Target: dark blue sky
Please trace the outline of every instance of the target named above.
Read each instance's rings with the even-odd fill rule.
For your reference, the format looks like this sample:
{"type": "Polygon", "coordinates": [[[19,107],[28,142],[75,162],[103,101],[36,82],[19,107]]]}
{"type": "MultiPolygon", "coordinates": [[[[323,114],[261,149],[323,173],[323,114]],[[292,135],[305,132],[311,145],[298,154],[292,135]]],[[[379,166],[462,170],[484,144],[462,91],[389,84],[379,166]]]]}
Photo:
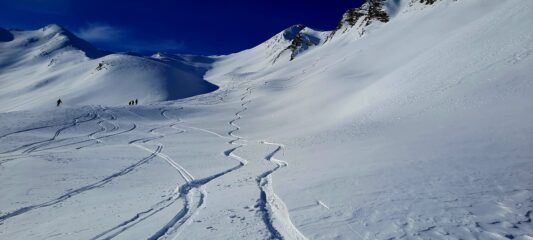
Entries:
{"type": "Polygon", "coordinates": [[[136,0],[94,0],[90,1],[72,0],[0,0],[0,27],[8,28],[35,29],[51,23],[58,23],[98,47],[114,51],[132,51],[150,53],[159,50],[203,54],[227,54],[255,46],[288,26],[300,23],[319,30],[331,30],[336,26],[342,15],[349,8],[361,6],[362,0],[272,0],[268,1],[248,0],[185,0],[181,1],[161,0],[140,1],[136,0]]]}

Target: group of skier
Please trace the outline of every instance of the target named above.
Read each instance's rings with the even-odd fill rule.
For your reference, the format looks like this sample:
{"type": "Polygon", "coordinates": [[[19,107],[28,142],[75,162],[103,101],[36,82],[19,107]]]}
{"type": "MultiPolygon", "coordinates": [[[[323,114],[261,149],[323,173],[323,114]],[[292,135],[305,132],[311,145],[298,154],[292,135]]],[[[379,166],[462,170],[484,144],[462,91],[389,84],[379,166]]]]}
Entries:
{"type": "Polygon", "coordinates": [[[129,101],[129,105],[138,105],[138,99],[133,100],[129,101]]]}
{"type": "MultiPolygon", "coordinates": [[[[132,105],[138,105],[138,99],[134,99],[136,100],[130,100],[128,104],[131,106],[132,105]]],[[[58,99],[57,102],[57,107],[58,107],[62,104],[62,100],[60,99],[58,99]]]]}

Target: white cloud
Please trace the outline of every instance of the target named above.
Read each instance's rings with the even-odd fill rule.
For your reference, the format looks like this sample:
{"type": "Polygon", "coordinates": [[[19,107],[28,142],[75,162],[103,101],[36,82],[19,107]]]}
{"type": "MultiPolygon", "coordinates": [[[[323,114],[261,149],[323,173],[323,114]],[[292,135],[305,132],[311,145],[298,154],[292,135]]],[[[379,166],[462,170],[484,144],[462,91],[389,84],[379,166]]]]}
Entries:
{"type": "Polygon", "coordinates": [[[102,24],[89,24],[89,25],[78,30],[77,35],[81,38],[93,42],[115,42],[121,40],[125,34],[125,30],[108,25],[102,24]]]}

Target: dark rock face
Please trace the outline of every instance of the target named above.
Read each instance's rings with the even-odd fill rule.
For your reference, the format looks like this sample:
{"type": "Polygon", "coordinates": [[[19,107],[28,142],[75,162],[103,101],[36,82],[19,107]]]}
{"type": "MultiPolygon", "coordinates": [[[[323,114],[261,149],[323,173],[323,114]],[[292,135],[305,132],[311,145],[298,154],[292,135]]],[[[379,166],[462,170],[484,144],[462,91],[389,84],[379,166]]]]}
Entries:
{"type": "MultiPolygon", "coordinates": [[[[362,22],[363,25],[368,25],[374,20],[382,22],[388,22],[389,18],[388,14],[384,10],[384,0],[367,0],[361,7],[357,8],[350,9],[344,13],[344,14],[336,29],[333,31],[328,39],[329,39],[345,26],[347,25],[353,27],[361,19],[363,19],[362,22]]],[[[433,0],[425,0],[428,1],[435,1],[433,0]]]]}
{"type": "Polygon", "coordinates": [[[355,9],[350,9],[344,14],[342,19],[339,23],[337,27],[337,30],[341,28],[344,22],[345,23],[346,23],[350,25],[350,26],[354,26],[358,20],[362,17],[364,17],[367,15],[365,11],[359,8],[353,8],[355,9]]]}
{"type": "MultiPolygon", "coordinates": [[[[372,20],[377,20],[383,22],[388,22],[389,18],[388,14],[384,11],[384,3],[383,5],[384,0],[368,0],[367,3],[369,4],[368,11],[368,17],[367,26],[371,21],[372,20]]],[[[428,0],[431,1],[433,0],[428,0]]]]}
{"type": "Polygon", "coordinates": [[[300,53],[315,45],[320,45],[321,39],[315,36],[304,31],[307,27],[301,24],[297,24],[290,27],[285,30],[282,35],[284,39],[290,41],[290,45],[283,50],[274,58],[274,63],[279,59],[281,55],[287,51],[290,51],[291,55],[291,61],[300,53]]]}
{"type": "Polygon", "coordinates": [[[287,49],[291,51],[291,56],[290,61],[294,60],[294,59],[298,53],[307,50],[309,47],[317,45],[320,43],[320,39],[318,39],[312,36],[305,34],[300,31],[295,37],[287,49]]]}

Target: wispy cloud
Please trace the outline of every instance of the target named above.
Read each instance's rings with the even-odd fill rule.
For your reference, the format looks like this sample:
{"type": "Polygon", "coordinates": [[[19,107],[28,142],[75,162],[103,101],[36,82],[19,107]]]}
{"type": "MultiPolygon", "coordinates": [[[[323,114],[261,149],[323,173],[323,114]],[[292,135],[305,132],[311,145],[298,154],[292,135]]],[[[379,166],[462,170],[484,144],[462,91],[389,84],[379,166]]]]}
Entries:
{"type": "Polygon", "coordinates": [[[144,52],[167,51],[180,51],[184,49],[185,45],[183,41],[179,41],[167,39],[155,40],[144,40],[135,36],[135,32],[125,28],[99,23],[90,23],[85,26],[80,28],[75,32],[78,37],[100,46],[113,48],[109,50],[121,51],[144,52]]]}
{"type": "Polygon", "coordinates": [[[80,28],[76,33],[81,38],[91,42],[102,43],[111,43],[121,41],[128,32],[123,29],[104,24],[99,24],[93,23],[89,24],[85,27],[80,28]]]}

